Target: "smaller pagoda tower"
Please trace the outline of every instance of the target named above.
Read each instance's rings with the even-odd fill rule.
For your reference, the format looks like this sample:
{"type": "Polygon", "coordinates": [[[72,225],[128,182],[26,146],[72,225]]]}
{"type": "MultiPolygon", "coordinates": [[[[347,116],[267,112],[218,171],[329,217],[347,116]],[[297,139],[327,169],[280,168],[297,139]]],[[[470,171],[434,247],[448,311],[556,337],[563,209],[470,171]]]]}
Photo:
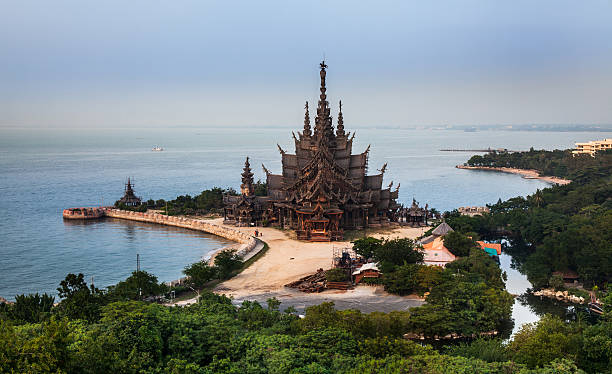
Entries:
{"type": "Polygon", "coordinates": [[[254,195],[254,185],[253,174],[251,170],[249,161],[249,157],[246,158],[244,169],[241,175],[242,177],[241,191],[242,195],[246,196],[250,196],[254,195]]]}
{"type": "Polygon", "coordinates": [[[342,106],[342,102],[340,99],[339,104],[339,110],[337,122],[336,135],[340,137],[345,136],[343,121],[342,106]]]}
{"type": "Polygon", "coordinates": [[[304,123],[303,136],[308,137],[310,137],[312,133],[311,130],[310,120],[309,107],[308,101],[306,101],[305,108],[305,114],[304,123]]]}

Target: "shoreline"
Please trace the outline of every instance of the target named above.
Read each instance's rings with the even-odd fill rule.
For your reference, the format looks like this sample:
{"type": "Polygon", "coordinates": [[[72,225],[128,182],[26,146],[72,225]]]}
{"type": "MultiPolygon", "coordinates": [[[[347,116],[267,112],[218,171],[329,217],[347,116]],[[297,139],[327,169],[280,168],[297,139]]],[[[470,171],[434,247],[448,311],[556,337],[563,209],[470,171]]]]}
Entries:
{"type": "Polygon", "coordinates": [[[525,179],[536,179],[541,180],[550,184],[556,185],[566,185],[572,182],[571,180],[550,176],[542,176],[537,170],[529,169],[523,169],[503,167],[474,166],[473,166],[459,165],[455,167],[459,169],[474,170],[493,171],[521,175],[525,179]]]}

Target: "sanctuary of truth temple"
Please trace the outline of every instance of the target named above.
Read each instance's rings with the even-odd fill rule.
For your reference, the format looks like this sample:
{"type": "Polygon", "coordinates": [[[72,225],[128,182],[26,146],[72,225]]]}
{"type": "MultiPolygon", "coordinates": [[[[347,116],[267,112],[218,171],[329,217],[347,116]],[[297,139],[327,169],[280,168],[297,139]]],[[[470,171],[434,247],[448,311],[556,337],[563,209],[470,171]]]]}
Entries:
{"type": "MultiPolygon", "coordinates": [[[[397,202],[399,186],[392,190],[392,183],[386,188],[382,187],[386,164],[381,167],[379,174],[367,175],[369,147],[362,153],[352,154],[354,134],[345,132],[341,101],[339,107],[336,127],[334,127],[326,94],[326,63],[320,62],[320,93],[313,129],[311,125],[308,103],[306,103],[303,131],[293,135],[296,153],[292,154],[279,147],[282,158],[282,174],[273,174],[262,165],[267,177],[267,196],[255,196],[253,179],[248,156],[242,174],[241,194],[237,196],[226,194],[224,198],[224,222],[231,225],[246,226],[265,226],[269,225],[296,230],[298,240],[323,241],[341,240],[345,230],[387,226],[398,220],[401,206],[397,202]]],[[[426,219],[426,209],[421,209],[426,219]]]]}

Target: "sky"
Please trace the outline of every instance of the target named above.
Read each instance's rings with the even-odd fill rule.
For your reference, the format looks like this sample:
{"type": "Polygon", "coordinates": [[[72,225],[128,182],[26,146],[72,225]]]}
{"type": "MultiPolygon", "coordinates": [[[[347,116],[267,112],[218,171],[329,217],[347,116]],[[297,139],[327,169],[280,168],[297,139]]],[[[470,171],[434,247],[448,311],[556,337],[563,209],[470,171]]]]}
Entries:
{"type": "Polygon", "coordinates": [[[492,1],[488,0],[440,1],[170,1],[142,0],[120,1],[0,1],[0,127],[67,128],[270,126],[301,127],[305,99],[316,103],[318,92],[318,65],[323,57],[329,66],[327,80],[333,117],[337,114],[337,101],[342,98],[345,127],[473,125],[486,124],[612,124],[612,1],[492,1]]]}

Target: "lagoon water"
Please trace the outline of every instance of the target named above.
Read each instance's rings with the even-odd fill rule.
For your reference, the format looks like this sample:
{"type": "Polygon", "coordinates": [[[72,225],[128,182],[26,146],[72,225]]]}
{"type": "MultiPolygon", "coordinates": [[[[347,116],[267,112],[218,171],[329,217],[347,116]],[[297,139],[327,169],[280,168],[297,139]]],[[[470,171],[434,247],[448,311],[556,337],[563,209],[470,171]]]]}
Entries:
{"type": "MultiPolygon", "coordinates": [[[[77,130],[69,129],[0,129],[0,283],[0,296],[10,299],[20,293],[43,292],[54,293],[58,283],[70,272],[82,272],[99,287],[117,283],[135,270],[136,254],[140,254],[142,269],[157,275],[161,282],[178,278],[184,266],[199,259],[215,249],[228,244],[224,239],[193,231],[117,220],[106,220],[84,224],[65,222],[61,216],[62,208],[111,204],[122,195],[123,185],[128,176],[133,178],[137,194],[145,199],[170,199],[182,194],[196,195],[203,190],[214,186],[239,188],[241,172],[246,155],[250,156],[256,179],[264,179],[261,163],[273,172],[280,172],[280,157],[276,144],[288,151],[293,150],[292,128],[205,128],[77,130]],[[164,152],[151,152],[153,145],[165,147],[164,152]]],[[[409,204],[414,199],[442,211],[468,205],[482,205],[515,196],[533,193],[536,189],[548,187],[546,183],[509,174],[455,169],[455,165],[465,162],[472,153],[439,151],[448,148],[466,149],[505,148],[514,150],[571,148],[574,142],[612,137],[612,133],[491,131],[469,132],[454,130],[366,128],[357,130],[353,152],[361,152],[371,143],[369,170],[373,174],[387,162],[386,183],[400,184],[400,203],[409,204]]],[[[525,319],[535,318],[526,311],[525,319]]]]}

